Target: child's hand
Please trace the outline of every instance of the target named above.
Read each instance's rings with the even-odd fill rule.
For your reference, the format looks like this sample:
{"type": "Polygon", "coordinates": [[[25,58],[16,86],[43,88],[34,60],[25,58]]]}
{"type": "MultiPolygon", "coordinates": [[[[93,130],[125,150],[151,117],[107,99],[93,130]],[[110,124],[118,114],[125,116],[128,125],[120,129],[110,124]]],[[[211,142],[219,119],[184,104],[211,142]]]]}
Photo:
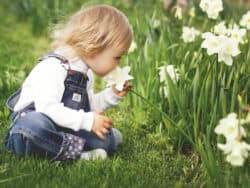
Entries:
{"type": "Polygon", "coordinates": [[[110,129],[112,124],[112,120],[105,116],[101,115],[101,112],[95,112],[94,115],[94,124],[92,128],[92,130],[100,139],[105,140],[106,138],[106,136],[105,135],[109,133],[109,129],[110,129]]]}
{"type": "Polygon", "coordinates": [[[123,87],[123,89],[124,90],[120,91],[115,88],[115,85],[112,86],[112,89],[114,93],[118,96],[122,97],[125,96],[132,87],[132,84],[127,81],[126,81],[123,87]]]}

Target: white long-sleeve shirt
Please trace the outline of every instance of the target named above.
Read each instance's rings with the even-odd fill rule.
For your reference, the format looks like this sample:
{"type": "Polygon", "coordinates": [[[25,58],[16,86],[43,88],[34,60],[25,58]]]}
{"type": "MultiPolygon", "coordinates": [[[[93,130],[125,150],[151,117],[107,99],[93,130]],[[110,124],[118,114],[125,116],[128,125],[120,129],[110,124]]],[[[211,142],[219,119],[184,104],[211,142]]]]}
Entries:
{"type": "Polygon", "coordinates": [[[61,101],[65,89],[64,85],[64,81],[67,75],[67,71],[63,66],[58,59],[51,57],[42,61],[35,66],[23,83],[20,98],[14,108],[14,112],[15,111],[19,110],[31,103],[34,102],[36,110],[37,111],[45,114],[53,120],[57,124],[63,127],[72,129],[76,131],[83,129],[90,131],[92,128],[94,121],[94,111],[102,111],[108,108],[118,104],[119,100],[122,98],[114,94],[111,88],[107,88],[104,90],[94,95],[93,88],[94,78],[92,72],[84,62],[80,59],[76,58],[69,60],[69,64],[72,70],[75,70],[87,74],[89,80],[87,83],[87,90],[90,104],[91,112],[85,112],[81,109],[82,110],[76,110],[65,106],[61,101]]]}

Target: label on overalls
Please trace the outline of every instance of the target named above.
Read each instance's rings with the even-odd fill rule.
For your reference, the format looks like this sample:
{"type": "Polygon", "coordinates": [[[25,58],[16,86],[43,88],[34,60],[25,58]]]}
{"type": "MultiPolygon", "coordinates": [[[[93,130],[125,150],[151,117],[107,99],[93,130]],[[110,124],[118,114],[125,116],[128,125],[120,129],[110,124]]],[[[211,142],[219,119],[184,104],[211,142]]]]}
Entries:
{"type": "Polygon", "coordinates": [[[77,93],[73,93],[73,95],[72,100],[76,102],[80,102],[81,100],[81,95],[77,93]]]}

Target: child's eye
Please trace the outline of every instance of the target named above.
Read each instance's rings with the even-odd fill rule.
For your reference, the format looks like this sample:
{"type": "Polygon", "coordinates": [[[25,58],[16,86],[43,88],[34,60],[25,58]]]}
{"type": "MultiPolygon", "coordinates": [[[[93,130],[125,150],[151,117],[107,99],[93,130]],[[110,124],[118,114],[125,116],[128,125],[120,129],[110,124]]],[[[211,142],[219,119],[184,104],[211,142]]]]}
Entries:
{"type": "Polygon", "coordinates": [[[121,58],[122,57],[117,57],[114,59],[120,60],[121,58]]]}

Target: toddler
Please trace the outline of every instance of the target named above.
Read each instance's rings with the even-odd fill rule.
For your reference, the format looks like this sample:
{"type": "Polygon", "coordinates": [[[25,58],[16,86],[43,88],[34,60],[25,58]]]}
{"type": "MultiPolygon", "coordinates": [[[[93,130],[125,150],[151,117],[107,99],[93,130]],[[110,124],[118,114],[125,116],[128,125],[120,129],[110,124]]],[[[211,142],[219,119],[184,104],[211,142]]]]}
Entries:
{"type": "Polygon", "coordinates": [[[118,145],[122,142],[122,134],[116,129],[112,127],[112,120],[101,113],[104,110],[117,104],[125,96],[132,86],[128,81],[124,84],[123,91],[119,91],[113,86],[102,91],[96,94],[93,91],[93,72],[97,75],[102,77],[116,68],[121,62],[121,57],[129,49],[132,39],[132,30],[125,15],[114,7],[106,5],[96,5],[81,10],[72,15],[64,24],[58,24],[53,31],[52,50],[53,51],[39,58],[39,62],[33,69],[23,83],[19,90],[9,97],[7,105],[11,111],[11,124],[4,142],[6,149],[18,155],[25,156],[36,155],[53,160],[83,159],[88,160],[90,159],[105,158],[116,150],[118,145]]]}

